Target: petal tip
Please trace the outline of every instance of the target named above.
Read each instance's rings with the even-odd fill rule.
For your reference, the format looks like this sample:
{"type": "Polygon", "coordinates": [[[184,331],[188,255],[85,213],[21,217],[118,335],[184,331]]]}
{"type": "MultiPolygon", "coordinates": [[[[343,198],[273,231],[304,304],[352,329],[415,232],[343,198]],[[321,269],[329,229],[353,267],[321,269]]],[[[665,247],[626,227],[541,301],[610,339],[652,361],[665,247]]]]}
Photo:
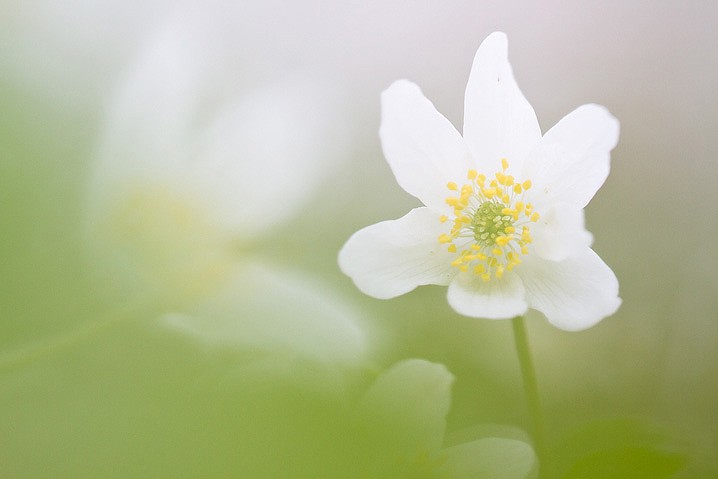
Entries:
{"type": "Polygon", "coordinates": [[[501,31],[495,31],[488,35],[484,40],[481,45],[493,46],[495,48],[501,48],[499,47],[507,48],[508,44],[508,38],[506,33],[501,31]]]}
{"type": "Polygon", "coordinates": [[[382,93],[382,101],[389,95],[394,95],[398,93],[417,93],[421,94],[421,90],[419,86],[410,80],[404,79],[393,81],[390,86],[385,89],[382,93]]]}

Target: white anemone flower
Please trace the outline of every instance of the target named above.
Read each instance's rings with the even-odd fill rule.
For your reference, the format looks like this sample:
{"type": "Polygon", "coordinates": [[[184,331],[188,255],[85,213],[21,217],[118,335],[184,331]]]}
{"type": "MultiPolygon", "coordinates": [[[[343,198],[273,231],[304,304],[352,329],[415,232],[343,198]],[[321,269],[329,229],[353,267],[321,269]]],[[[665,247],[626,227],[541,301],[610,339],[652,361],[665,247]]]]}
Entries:
{"type": "Polygon", "coordinates": [[[207,11],[198,21],[197,10],[180,10],[157,30],[128,71],[108,112],[88,197],[87,233],[94,266],[116,297],[130,302],[159,304],[167,314],[163,323],[216,347],[238,348],[320,359],[328,364],[357,364],[366,352],[365,335],[353,310],[306,275],[271,259],[287,237],[273,233],[301,210],[345,146],[337,120],[338,92],[316,78],[298,73],[270,83],[252,82],[252,66],[231,55],[238,49],[231,38],[216,32],[207,11]],[[262,254],[262,244],[276,251],[262,254]]]}
{"type": "Polygon", "coordinates": [[[359,403],[357,418],[362,426],[380,437],[371,442],[370,461],[363,461],[360,477],[395,477],[457,479],[482,478],[505,479],[521,479],[531,476],[537,465],[536,457],[531,446],[520,439],[501,437],[481,437],[449,445],[445,440],[446,418],[450,408],[453,376],[443,365],[419,359],[408,359],[397,363],[381,374],[370,387],[359,403]]]}
{"type": "Polygon", "coordinates": [[[405,80],[397,81],[382,94],[382,121],[380,133],[384,154],[400,186],[425,204],[394,221],[384,221],[355,232],[339,253],[339,266],[365,294],[384,299],[395,297],[427,284],[448,285],[448,302],[457,313],[472,317],[500,319],[522,315],[530,308],[541,311],[554,326],[571,331],[588,328],[615,312],[620,304],[617,277],[590,247],[593,237],[585,230],[583,210],[609,174],[610,152],[618,141],[619,123],[605,108],[594,104],[583,105],[570,113],[542,136],[534,111],[517,86],[507,56],[507,39],[504,33],[492,33],[477,50],[466,90],[463,137],[434,107],[415,84],[405,80]]]}

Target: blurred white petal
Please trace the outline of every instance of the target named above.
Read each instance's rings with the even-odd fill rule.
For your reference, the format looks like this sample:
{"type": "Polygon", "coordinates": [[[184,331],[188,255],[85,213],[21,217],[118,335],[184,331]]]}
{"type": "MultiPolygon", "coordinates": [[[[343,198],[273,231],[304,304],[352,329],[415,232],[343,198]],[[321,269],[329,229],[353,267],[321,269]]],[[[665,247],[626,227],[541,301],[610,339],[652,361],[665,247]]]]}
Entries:
{"type": "Polygon", "coordinates": [[[186,333],[211,347],[239,351],[271,352],[280,356],[296,356],[326,363],[339,367],[356,366],[366,359],[367,341],[364,332],[361,328],[359,315],[350,307],[308,277],[290,270],[273,267],[257,261],[252,261],[235,270],[221,290],[182,314],[169,314],[162,320],[169,327],[186,333]]]}
{"type": "Polygon", "coordinates": [[[220,22],[219,11],[190,8],[180,9],[159,27],[128,71],[111,105],[93,169],[87,202],[86,228],[93,261],[118,291],[145,290],[152,294],[202,295],[221,285],[239,253],[245,253],[248,243],[268,238],[270,230],[297,214],[326,177],[348,153],[344,123],[340,118],[342,97],[334,84],[309,74],[285,74],[281,80],[252,81],[244,73],[252,70],[253,64],[240,65],[228,50],[231,45],[214,27],[220,22]]]}

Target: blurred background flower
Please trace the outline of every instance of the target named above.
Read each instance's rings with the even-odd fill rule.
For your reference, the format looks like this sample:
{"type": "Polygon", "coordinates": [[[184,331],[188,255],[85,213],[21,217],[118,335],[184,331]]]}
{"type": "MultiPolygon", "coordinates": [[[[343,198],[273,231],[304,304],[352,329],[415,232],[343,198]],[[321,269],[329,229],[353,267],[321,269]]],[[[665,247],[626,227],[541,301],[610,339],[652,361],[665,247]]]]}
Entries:
{"type": "MultiPolygon", "coordinates": [[[[621,122],[621,140],[613,155],[611,177],[586,209],[587,228],[595,233],[595,249],[617,274],[624,302],[618,313],[583,333],[565,334],[530,316],[527,322],[533,341],[546,420],[558,472],[593,477],[716,477],[718,440],[718,339],[714,272],[718,261],[711,244],[718,222],[707,210],[716,198],[718,171],[711,164],[718,151],[715,84],[718,70],[714,21],[718,7],[709,3],[639,2],[472,2],[460,0],[419,4],[397,1],[343,2],[214,2],[184,5],[219,39],[224,67],[241,69],[241,87],[232,98],[238,102],[284,83],[298,71],[337,80],[351,95],[339,119],[349,124],[349,160],[334,165],[301,207],[258,242],[265,257],[319,283],[320,298],[331,297],[385,332],[371,337],[377,363],[389,365],[404,357],[419,357],[445,364],[456,377],[447,427],[450,432],[483,421],[523,426],[527,423],[509,325],[462,318],[449,310],[442,289],[428,287],[387,303],[362,296],[336,268],[336,253],[353,231],[379,220],[398,217],[417,204],[397,187],[381,153],[378,138],[380,92],[396,79],[411,78],[455,125],[460,124],[462,97],[471,57],[482,39],[496,29],[508,33],[515,76],[545,129],[574,107],[590,101],[606,105],[621,122]]],[[[267,431],[256,439],[292,450],[297,435],[270,433],[271,428],[305,434],[325,426],[337,412],[310,398],[352,389],[364,376],[345,375],[347,385],[322,391],[309,378],[326,374],[313,359],[294,380],[262,381],[280,360],[262,359],[174,329],[141,314],[106,333],[16,369],[3,369],[0,388],[2,476],[95,477],[232,475],[237,431],[267,431]],[[241,391],[257,391],[255,415],[242,416],[236,408],[241,391]],[[255,387],[235,378],[248,367],[255,387]],[[267,386],[283,391],[263,400],[267,386]],[[267,422],[277,410],[287,410],[275,423],[267,422]]],[[[177,2],[10,2],[0,4],[0,204],[2,272],[0,349],[6,353],[92,323],[116,307],[86,261],[87,186],[118,88],[129,78],[127,67],[177,12],[177,2]]],[[[211,99],[196,121],[207,126],[213,116],[211,99]]],[[[328,441],[305,454],[307,460],[325,455],[328,441]]]]}

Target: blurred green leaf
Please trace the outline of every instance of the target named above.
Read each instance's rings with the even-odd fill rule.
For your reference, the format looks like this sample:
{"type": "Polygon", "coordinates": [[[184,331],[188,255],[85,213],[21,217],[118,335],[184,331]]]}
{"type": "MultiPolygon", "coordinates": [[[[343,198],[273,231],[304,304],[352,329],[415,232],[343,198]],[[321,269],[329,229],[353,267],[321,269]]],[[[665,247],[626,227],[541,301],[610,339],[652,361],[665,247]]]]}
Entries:
{"type": "Polygon", "coordinates": [[[667,431],[645,419],[629,418],[611,418],[592,421],[580,426],[569,433],[554,451],[556,476],[568,479],[630,478],[635,479],[655,479],[672,477],[687,464],[687,456],[678,445],[672,443],[667,431]]]}

